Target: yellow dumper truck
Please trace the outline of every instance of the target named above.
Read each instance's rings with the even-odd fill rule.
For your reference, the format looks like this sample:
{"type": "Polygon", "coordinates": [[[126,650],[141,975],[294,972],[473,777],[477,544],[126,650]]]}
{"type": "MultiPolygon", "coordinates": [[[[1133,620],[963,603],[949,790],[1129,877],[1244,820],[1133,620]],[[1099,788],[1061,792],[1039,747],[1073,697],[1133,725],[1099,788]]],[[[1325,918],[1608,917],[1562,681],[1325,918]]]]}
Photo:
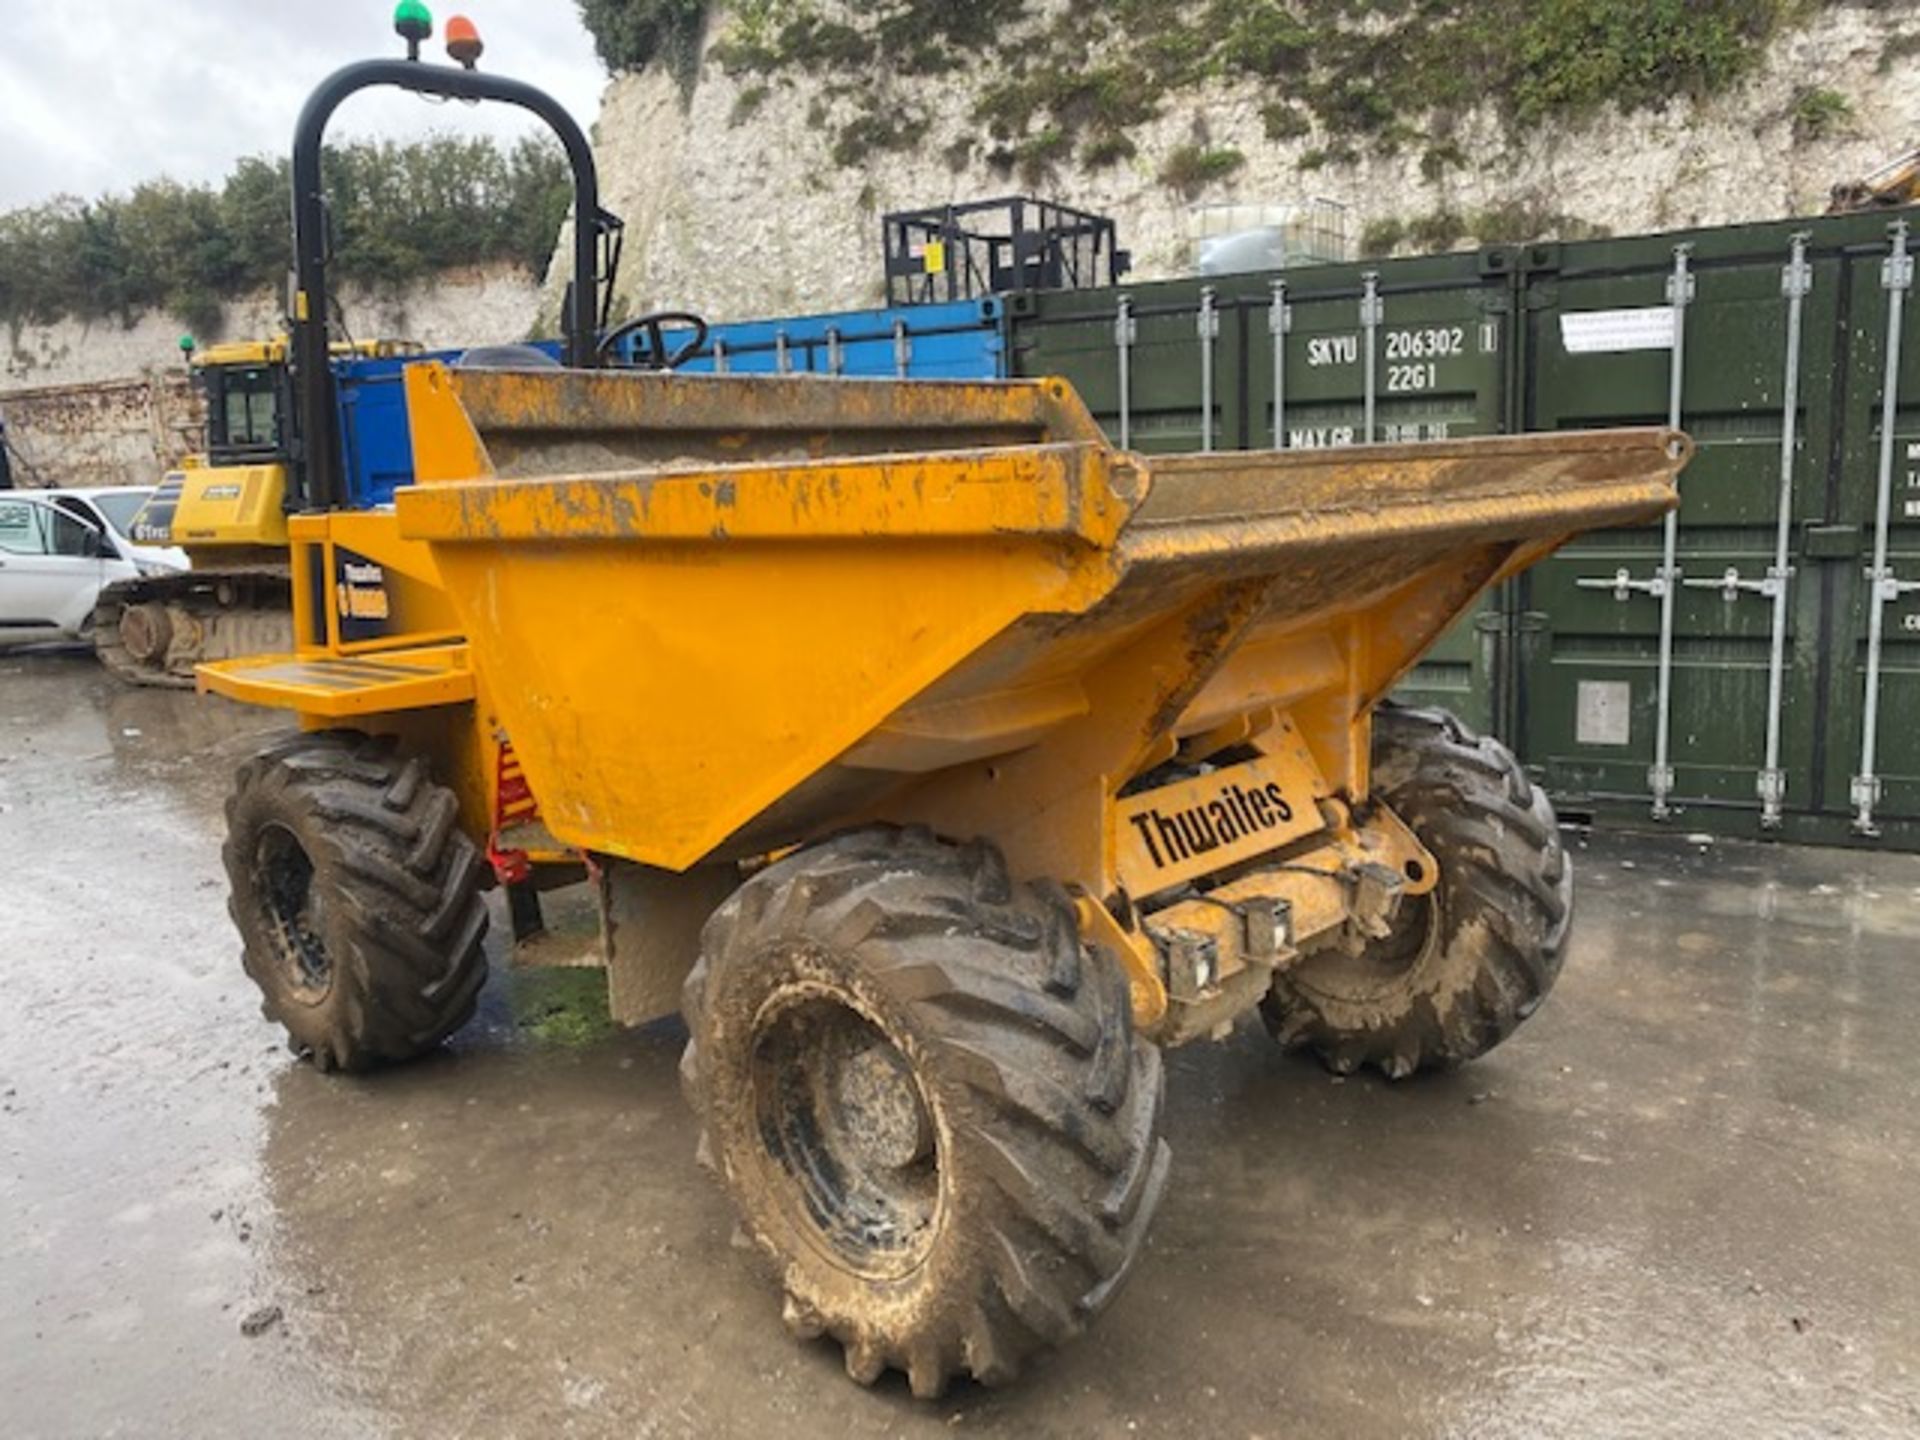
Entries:
{"type": "Polygon", "coordinates": [[[1167,1174],[1159,1048],[1218,1033],[1257,1007],[1282,1041],[1396,1076],[1481,1055],[1530,1014],[1555,979],[1570,922],[1571,876],[1549,805],[1504,749],[1437,714],[1380,707],[1396,680],[1482,592],[1585,527],[1642,521],[1670,506],[1687,442],[1658,429],[1313,453],[1145,457],[1114,451],[1064,384],[863,383],[419,366],[406,374],[418,478],[389,515],[295,520],[296,604],[360,526],[390,524],[452,606],[454,625],[370,653],[337,641],[335,612],[299,614],[295,653],[203,668],[208,689],[297,712],[305,731],[243,766],[229,810],[233,912],[269,1011],[321,1065],[358,1068],[427,1050],[469,1017],[483,976],[485,849],[524,832],[575,851],[592,874],[615,1015],[636,1024],[683,1009],[690,1033],[683,1070],[708,1157],[780,1270],[793,1330],[836,1335],[858,1380],[897,1366],[927,1395],[960,1371],[994,1382],[1079,1329],[1127,1275],[1167,1174]],[[520,807],[502,838],[501,775],[520,807]]]}
{"type": "Polygon", "coordinates": [[[294,713],[301,729],[242,765],[228,809],[231,910],[269,1014],[320,1067],[359,1070],[428,1051],[469,1018],[484,979],[489,884],[520,879],[525,855],[569,855],[593,892],[613,1014],[629,1024],[685,1014],[684,1080],[709,1162],[777,1270],[792,1331],[837,1339],[858,1382],[898,1368],[922,1396],[967,1373],[993,1384],[1083,1328],[1128,1277],[1168,1177],[1161,1049],[1225,1031],[1256,1009],[1283,1043],[1396,1076],[1471,1060],[1509,1035],[1553,985],[1568,935],[1573,883],[1549,804],[1504,748],[1441,715],[1386,706],[1395,683],[1480,596],[1585,528],[1644,522],[1671,508],[1688,441],[1656,428],[1324,452],[1141,457],[1112,447],[1064,383],[845,383],[611,372],[573,365],[406,370],[415,480],[390,510],[292,517],[293,651],[201,667],[203,688],[294,713]]]}

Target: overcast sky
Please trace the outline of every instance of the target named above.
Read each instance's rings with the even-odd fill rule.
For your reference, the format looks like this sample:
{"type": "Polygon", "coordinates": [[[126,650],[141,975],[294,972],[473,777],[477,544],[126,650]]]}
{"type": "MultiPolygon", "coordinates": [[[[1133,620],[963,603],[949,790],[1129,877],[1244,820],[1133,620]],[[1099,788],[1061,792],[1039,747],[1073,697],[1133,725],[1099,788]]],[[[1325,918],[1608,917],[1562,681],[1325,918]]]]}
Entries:
{"type": "MultiPolygon", "coordinates": [[[[242,154],[288,154],[296,115],[307,94],[332,70],[354,60],[405,53],[391,29],[392,0],[0,0],[0,211],[67,193],[90,197],[163,175],[187,182],[217,182],[242,154]]],[[[441,27],[446,17],[463,11],[475,19],[487,48],[481,66],[533,83],[555,94],[585,128],[596,116],[604,76],[572,0],[462,0],[458,8],[429,0],[437,27],[426,56],[442,62],[441,27]]],[[[411,94],[373,92],[350,99],[338,113],[328,137],[376,135],[409,140],[435,130],[513,136],[541,127],[507,106],[433,105],[411,94]]]]}

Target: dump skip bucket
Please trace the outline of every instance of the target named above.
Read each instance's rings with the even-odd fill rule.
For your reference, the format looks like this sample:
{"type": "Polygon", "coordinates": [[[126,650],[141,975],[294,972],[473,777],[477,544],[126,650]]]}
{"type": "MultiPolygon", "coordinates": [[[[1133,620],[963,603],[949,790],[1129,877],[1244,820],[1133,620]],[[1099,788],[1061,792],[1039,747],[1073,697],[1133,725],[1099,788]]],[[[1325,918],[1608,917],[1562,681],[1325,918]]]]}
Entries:
{"type": "MultiPolygon", "coordinates": [[[[845,383],[556,372],[457,372],[421,365],[407,376],[420,482],[396,500],[402,534],[429,545],[486,686],[555,834],[572,845],[671,869],[793,842],[852,817],[932,775],[1021,750],[1058,726],[1096,716],[1137,640],[1172,622],[1196,626],[1191,645],[1155,662],[1161,736],[1189,736],[1255,710],[1323,706],[1361,717],[1486,589],[1586,529],[1646,522],[1671,507],[1689,443],[1674,431],[1645,429],[1316,452],[1144,457],[1111,449],[1064,384],[845,383]],[[1231,644],[1206,630],[1232,615],[1231,644]]],[[[1364,781],[1364,761],[1350,759],[1340,778],[1364,781]]]]}

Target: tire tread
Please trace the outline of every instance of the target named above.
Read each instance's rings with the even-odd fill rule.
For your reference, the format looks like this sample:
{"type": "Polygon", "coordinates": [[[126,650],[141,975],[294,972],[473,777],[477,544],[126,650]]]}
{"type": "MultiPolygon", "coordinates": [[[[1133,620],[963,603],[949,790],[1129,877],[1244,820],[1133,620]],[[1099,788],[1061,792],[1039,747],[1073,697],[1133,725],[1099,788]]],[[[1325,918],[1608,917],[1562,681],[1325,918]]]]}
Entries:
{"type": "MultiPolygon", "coordinates": [[[[908,1373],[915,1395],[937,1395],[961,1371],[991,1385],[1009,1382],[1033,1353],[1071,1338],[1112,1298],[1137,1259],[1164,1185],[1171,1155],[1160,1133],[1165,1079],[1157,1050],[1132,1036],[1128,982],[1112,959],[1085,952],[1067,897],[1057,886],[1014,886],[993,847],[944,843],[923,831],[875,828],[842,835],[768,866],[711,917],[682,998],[690,1036],[682,1058],[682,1085],[700,1118],[703,1153],[724,1155],[726,1138],[713,1127],[707,1071],[715,1060],[706,1017],[718,993],[782,944],[832,947],[905,1016],[944,1092],[964,1096],[964,1155],[952,1183],[966,1187],[968,1282],[928,1304],[910,1328],[883,1333],[858,1314],[824,1314],[813,1298],[794,1292],[793,1257],[785,1256],[788,1311],[842,1341],[855,1379],[870,1384],[874,1363],[908,1373]]],[[[753,1227],[748,1181],[718,1166],[753,1227]]]]}
{"type": "Polygon", "coordinates": [[[343,731],[304,734],[273,742],[238,767],[227,807],[229,833],[223,855],[230,882],[229,909],[242,936],[244,966],[263,992],[265,1014],[288,1029],[293,1046],[323,1069],[359,1071],[410,1059],[435,1047],[472,1017],[487,975],[483,941],[488,927],[479,849],[459,827],[453,793],[432,782],[419,758],[402,758],[389,740],[343,731]],[[314,884],[329,884],[328,902],[346,939],[330,957],[337,995],[318,1007],[293,1001],[277,985],[279,961],[252,901],[252,837],[268,822],[283,825],[301,838],[315,866],[314,884]]]}
{"type": "Polygon", "coordinates": [[[1385,705],[1375,712],[1375,791],[1421,838],[1440,864],[1441,953],[1434,963],[1430,988],[1411,987],[1396,1011],[1372,1005],[1364,1019],[1296,979],[1312,975],[1313,958],[1278,976],[1263,1008],[1270,1028],[1283,1045],[1315,1052],[1334,1071],[1344,1074],[1369,1063],[1396,1080],[1421,1069],[1450,1068],[1482,1055],[1504,1040],[1536,1010],[1560,974],[1573,910],[1572,868],[1560,840],[1552,805],[1506,746],[1472,731],[1447,712],[1385,705]]]}

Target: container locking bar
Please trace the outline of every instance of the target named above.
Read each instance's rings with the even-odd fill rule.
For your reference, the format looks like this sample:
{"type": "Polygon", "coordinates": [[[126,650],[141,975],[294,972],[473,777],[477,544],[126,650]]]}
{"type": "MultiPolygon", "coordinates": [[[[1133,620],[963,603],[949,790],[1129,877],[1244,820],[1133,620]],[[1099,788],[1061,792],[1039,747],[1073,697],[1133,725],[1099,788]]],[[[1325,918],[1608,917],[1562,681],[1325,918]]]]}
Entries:
{"type": "MultiPolygon", "coordinates": [[[[1679,513],[1677,508],[1666,514],[1663,530],[1663,554],[1661,574],[1666,583],[1660,592],[1661,620],[1657,686],[1656,754],[1648,779],[1652,797],[1651,814],[1656,821],[1671,818],[1669,799],[1676,781],[1671,759],[1671,722],[1675,637],[1675,605],[1682,574],[1678,561],[1679,513]]],[[[1667,297],[1674,311],[1674,335],[1671,359],[1669,425],[1676,430],[1682,427],[1686,319],[1688,307],[1696,295],[1696,282],[1690,270],[1691,245],[1675,246],[1675,266],[1667,287],[1667,297]]]]}
{"type": "Polygon", "coordinates": [[[1764,829],[1779,829],[1786,796],[1786,774],[1781,765],[1787,630],[1789,615],[1789,586],[1794,573],[1790,564],[1793,519],[1794,469],[1796,458],[1805,302],[1813,287],[1813,271],[1806,257],[1810,235],[1803,231],[1792,236],[1790,260],[1783,273],[1782,290],[1788,305],[1779,496],[1774,562],[1759,593],[1772,601],[1766,751],[1764,765],[1757,778],[1757,792],[1762,804],[1761,824],[1764,829]]]}
{"type": "Polygon", "coordinates": [[[1621,568],[1611,577],[1580,577],[1575,581],[1577,588],[1610,591],[1617,601],[1625,602],[1638,593],[1657,599],[1665,598],[1668,588],[1667,580],[1658,572],[1651,578],[1644,580],[1635,579],[1627,569],[1621,568]]]}
{"type": "Polygon", "coordinates": [[[1891,251],[1882,268],[1882,284],[1888,294],[1888,323],[1882,405],[1875,540],[1872,568],[1866,573],[1871,589],[1861,767],[1851,784],[1851,798],[1856,810],[1853,830],[1870,838],[1880,833],[1874,816],[1884,791],[1877,769],[1878,730],[1884,653],[1886,606],[1920,588],[1920,583],[1899,581],[1889,566],[1891,515],[1905,301],[1914,281],[1914,262],[1909,250],[1909,225],[1903,220],[1890,225],[1891,251]]]}
{"type": "Polygon", "coordinates": [[[1379,293],[1379,272],[1369,271],[1362,276],[1364,289],[1360,307],[1360,320],[1363,332],[1364,378],[1362,443],[1373,444],[1376,438],[1377,391],[1377,365],[1376,344],[1378,332],[1384,320],[1384,306],[1379,293]]]}
{"type": "Polygon", "coordinates": [[[1118,369],[1119,449],[1131,449],[1131,371],[1132,351],[1138,340],[1138,327],[1131,295],[1122,295],[1118,301],[1114,332],[1118,369]]]}
{"type": "Polygon", "coordinates": [[[1287,299],[1287,283],[1283,280],[1275,280],[1271,282],[1272,298],[1269,310],[1269,327],[1272,338],[1273,364],[1273,449],[1278,450],[1287,448],[1285,421],[1286,393],[1286,341],[1292,327],[1292,308],[1287,299]]]}
{"type": "Polygon", "coordinates": [[[1201,451],[1210,454],[1215,448],[1215,349],[1220,330],[1216,287],[1204,286],[1200,292],[1197,330],[1200,355],[1201,391],[1201,451]]]}
{"type": "Polygon", "coordinates": [[[1785,571],[1770,566],[1763,579],[1745,578],[1737,567],[1729,567],[1720,577],[1686,579],[1682,582],[1685,588],[1720,591],[1727,604],[1735,603],[1746,593],[1772,600],[1779,599],[1787,593],[1784,582],[1793,572],[1789,566],[1785,571]]]}

